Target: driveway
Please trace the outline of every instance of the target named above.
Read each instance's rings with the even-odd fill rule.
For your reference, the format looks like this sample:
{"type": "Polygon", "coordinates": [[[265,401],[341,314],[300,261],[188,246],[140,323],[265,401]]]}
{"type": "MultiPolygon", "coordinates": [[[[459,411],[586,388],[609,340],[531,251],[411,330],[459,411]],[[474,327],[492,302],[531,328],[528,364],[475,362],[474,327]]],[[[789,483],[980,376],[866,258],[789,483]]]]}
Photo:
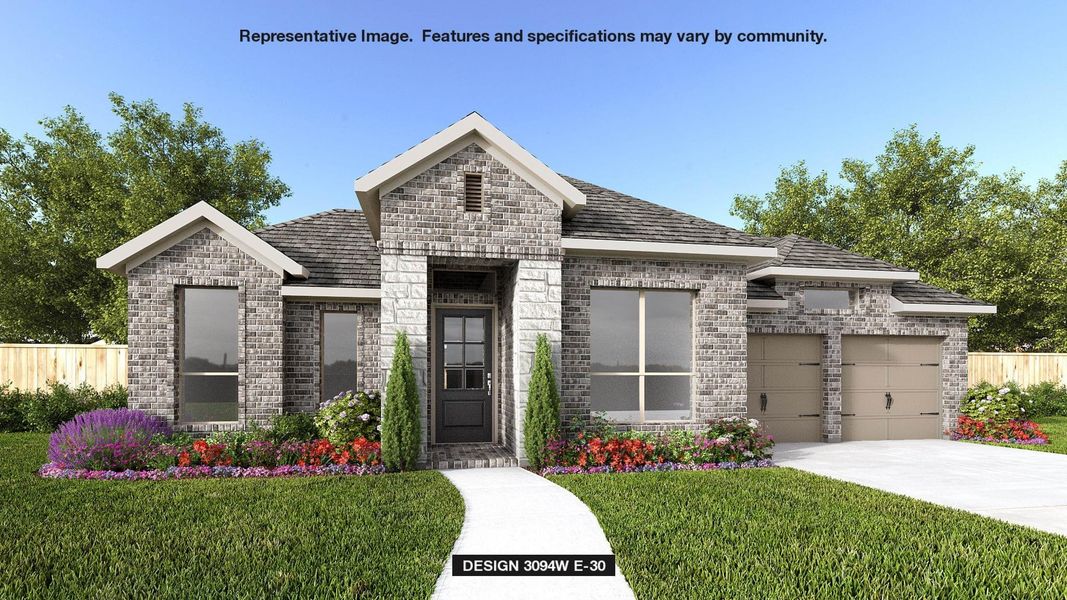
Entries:
{"type": "Polygon", "coordinates": [[[1067,455],[942,440],[903,440],[899,441],[871,441],[828,444],[780,444],[775,447],[774,459],[777,464],[875,488],[1067,536],[1067,455]]]}

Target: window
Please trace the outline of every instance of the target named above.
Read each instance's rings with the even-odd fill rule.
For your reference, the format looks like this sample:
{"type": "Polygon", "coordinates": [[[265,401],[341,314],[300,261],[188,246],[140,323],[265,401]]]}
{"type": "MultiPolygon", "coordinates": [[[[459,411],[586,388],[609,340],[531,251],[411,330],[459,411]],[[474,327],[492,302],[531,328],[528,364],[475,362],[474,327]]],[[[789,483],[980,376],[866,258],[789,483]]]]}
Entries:
{"type": "Polygon", "coordinates": [[[182,292],[180,383],[181,387],[180,420],[187,422],[229,422],[238,420],[238,292],[234,289],[212,288],[184,288],[182,292]]]}
{"type": "Polygon", "coordinates": [[[322,317],[321,327],[322,347],[322,370],[321,399],[324,401],[344,392],[357,390],[357,313],[325,312],[322,317]]]}
{"type": "Polygon", "coordinates": [[[608,289],[593,289],[591,296],[591,411],[603,411],[610,420],[632,422],[683,420],[691,417],[692,379],[692,293],[687,291],[655,291],[608,289]]]}
{"type": "Polygon", "coordinates": [[[485,319],[481,317],[443,317],[444,327],[443,362],[444,366],[444,388],[449,390],[460,389],[483,389],[485,384],[486,352],[485,319]]]}
{"type": "Polygon", "coordinates": [[[464,176],[464,192],[465,210],[469,212],[481,212],[483,209],[483,175],[476,173],[466,173],[464,176]]]}
{"type": "Polygon", "coordinates": [[[849,290],[833,289],[805,288],[803,291],[804,310],[842,309],[846,309],[850,308],[851,302],[851,294],[849,290]]]}

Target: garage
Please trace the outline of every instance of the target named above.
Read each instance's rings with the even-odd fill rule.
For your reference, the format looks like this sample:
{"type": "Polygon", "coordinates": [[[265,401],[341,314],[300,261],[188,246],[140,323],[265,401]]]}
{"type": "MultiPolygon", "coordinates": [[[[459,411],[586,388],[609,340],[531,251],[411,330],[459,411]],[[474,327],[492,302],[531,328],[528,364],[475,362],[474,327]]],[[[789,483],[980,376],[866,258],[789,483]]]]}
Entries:
{"type": "Polygon", "coordinates": [[[822,401],[822,370],[821,365],[822,345],[820,336],[784,335],[748,335],[748,415],[761,421],[777,442],[817,442],[822,440],[821,423],[822,401]]]}
{"type": "Polygon", "coordinates": [[[941,338],[905,336],[842,336],[842,441],[941,438],[940,383],[941,338]]]}

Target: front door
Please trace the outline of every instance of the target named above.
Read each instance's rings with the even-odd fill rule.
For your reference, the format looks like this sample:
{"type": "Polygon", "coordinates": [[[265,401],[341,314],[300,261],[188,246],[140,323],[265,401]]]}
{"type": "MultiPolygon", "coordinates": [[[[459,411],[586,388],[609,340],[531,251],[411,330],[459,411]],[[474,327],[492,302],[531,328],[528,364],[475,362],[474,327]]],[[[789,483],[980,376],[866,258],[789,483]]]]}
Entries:
{"type": "Polygon", "coordinates": [[[435,380],[436,415],[435,420],[435,439],[436,443],[492,442],[492,309],[462,309],[438,308],[434,332],[435,380]]]}

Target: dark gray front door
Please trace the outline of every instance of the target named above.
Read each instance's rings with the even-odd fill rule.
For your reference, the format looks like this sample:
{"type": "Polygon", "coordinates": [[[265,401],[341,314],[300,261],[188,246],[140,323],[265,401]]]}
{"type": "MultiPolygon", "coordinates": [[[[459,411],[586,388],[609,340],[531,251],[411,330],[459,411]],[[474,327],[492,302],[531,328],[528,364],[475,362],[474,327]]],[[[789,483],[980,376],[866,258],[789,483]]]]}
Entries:
{"type": "Polygon", "coordinates": [[[438,308],[434,332],[435,346],[436,399],[435,440],[439,443],[474,442],[492,442],[492,403],[491,384],[492,362],[492,311],[488,309],[450,309],[438,308]]]}

